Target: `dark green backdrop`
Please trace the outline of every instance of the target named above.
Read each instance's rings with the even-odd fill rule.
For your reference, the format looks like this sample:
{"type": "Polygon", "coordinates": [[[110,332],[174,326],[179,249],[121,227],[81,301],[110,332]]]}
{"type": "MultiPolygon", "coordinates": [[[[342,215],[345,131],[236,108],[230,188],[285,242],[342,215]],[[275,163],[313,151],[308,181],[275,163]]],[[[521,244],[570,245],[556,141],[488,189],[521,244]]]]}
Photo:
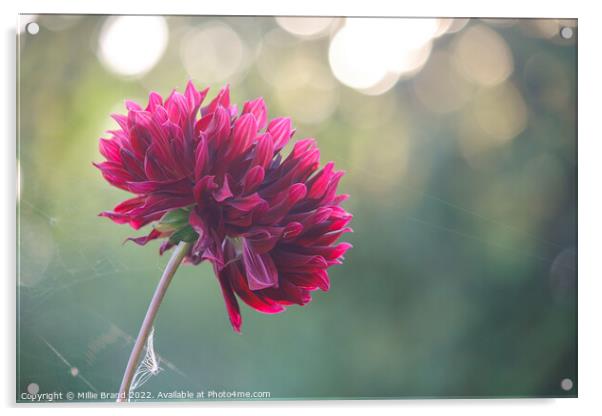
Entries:
{"type": "MultiPolygon", "coordinates": [[[[576,41],[564,41],[547,29],[577,22],[471,20],[461,30],[436,38],[427,64],[381,95],[368,95],[341,84],[329,69],[328,42],[341,21],[333,22],[330,35],[302,40],[283,30],[273,18],[167,17],[169,40],[160,62],[140,78],[124,77],[109,71],[96,56],[104,16],[39,16],[40,34],[22,34],[19,46],[19,164],[20,168],[17,399],[35,383],[41,392],[116,392],[135,336],[166,259],[158,255],[158,243],[142,247],[121,243],[136,232],[96,216],[127,197],[124,192],[109,187],[90,163],[101,159],[96,146],[105,129],[115,128],[109,117],[128,98],[143,100],[151,88],[166,96],[172,88],[183,89],[188,79],[212,87],[211,97],[227,81],[237,103],[263,95],[272,116],[289,115],[296,121],[297,137],[317,137],[324,162],[331,160],[347,172],[340,188],[351,196],[345,207],[355,215],[348,240],[354,245],[343,265],[332,268],[330,293],[316,292],[311,303],[271,317],[243,307],[244,324],[241,336],[231,330],[218,285],[209,265],[185,266],[177,273],[156,321],[155,347],[164,370],[141,387],[141,391],[205,390],[267,391],[276,399],[392,397],[509,396],[575,396],[577,391],[576,263],[577,237],[576,41]],[[238,62],[236,69],[220,75],[219,64],[238,62]],[[486,52],[493,49],[511,53],[499,61],[486,52]],[[502,81],[494,79],[503,65],[511,70],[502,81]],[[560,387],[565,377],[575,384],[569,392],[560,387]],[[211,42],[219,42],[211,53],[206,51],[211,42]]],[[[395,53],[395,38],[375,46],[395,53]]],[[[140,48],[145,48],[145,36],[135,32],[140,48]]]]}

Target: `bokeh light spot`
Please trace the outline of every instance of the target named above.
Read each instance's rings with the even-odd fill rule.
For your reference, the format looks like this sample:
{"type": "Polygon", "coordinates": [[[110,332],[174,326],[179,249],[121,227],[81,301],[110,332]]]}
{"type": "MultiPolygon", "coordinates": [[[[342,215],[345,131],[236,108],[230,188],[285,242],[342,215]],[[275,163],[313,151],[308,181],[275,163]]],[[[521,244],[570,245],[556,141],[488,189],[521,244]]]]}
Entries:
{"type": "Polygon", "coordinates": [[[535,37],[542,38],[552,38],[558,35],[560,27],[558,21],[555,19],[530,19],[524,22],[524,31],[528,34],[535,37]]]}
{"type": "Polygon", "coordinates": [[[370,195],[377,196],[390,195],[397,185],[404,180],[408,171],[410,148],[408,129],[404,124],[397,122],[394,126],[390,125],[389,129],[385,130],[379,127],[367,130],[362,130],[360,134],[355,135],[349,138],[351,143],[350,162],[350,169],[354,171],[363,191],[370,195]],[[378,146],[373,146],[370,151],[366,151],[366,144],[376,139],[378,140],[378,146]]]}
{"type": "Polygon", "coordinates": [[[82,16],[80,15],[43,15],[40,22],[44,27],[52,31],[62,31],[70,28],[76,24],[81,20],[82,16]]]}
{"type": "Polygon", "coordinates": [[[279,30],[272,33],[270,37],[270,43],[267,47],[263,48],[257,63],[257,68],[260,75],[265,81],[277,90],[298,88],[312,83],[314,79],[319,82],[325,78],[322,74],[325,67],[317,58],[312,50],[305,48],[295,40],[289,44],[291,38],[284,32],[279,30]],[[303,71],[298,69],[303,67],[303,71]]]}
{"type": "Polygon", "coordinates": [[[327,119],[336,109],[338,102],[338,95],[336,90],[331,88],[321,88],[313,85],[309,85],[303,88],[291,90],[276,90],[276,96],[279,103],[286,112],[294,116],[295,120],[301,123],[312,124],[319,123],[327,119]]]}
{"type": "Polygon", "coordinates": [[[330,117],[336,109],[339,101],[338,96],[338,90],[335,82],[327,68],[319,61],[312,57],[310,52],[298,51],[285,63],[284,67],[280,68],[281,74],[285,76],[282,80],[280,87],[275,89],[275,94],[279,104],[285,112],[289,114],[298,122],[309,124],[316,124],[322,122],[330,117]],[[296,77],[286,77],[290,72],[286,71],[287,67],[291,72],[296,68],[305,68],[296,77]]]}
{"type": "Polygon", "coordinates": [[[458,67],[467,78],[478,85],[489,86],[498,85],[507,79],[513,71],[513,60],[511,52],[505,40],[495,31],[483,25],[473,25],[460,34],[453,47],[455,62],[458,67]]]}
{"type": "Polygon", "coordinates": [[[555,300],[562,302],[566,301],[570,299],[575,299],[577,284],[577,250],[574,248],[568,248],[561,251],[554,260],[550,269],[550,287],[555,296],[555,300]]]}
{"type": "MultiPolygon", "coordinates": [[[[428,58],[431,48],[431,40],[439,34],[441,25],[438,19],[398,19],[348,18],[343,26],[332,39],[329,50],[329,60],[332,71],[338,80],[349,87],[370,92],[370,88],[377,86],[384,80],[414,72],[422,66],[428,58]]],[[[378,89],[378,93],[383,93],[394,85],[394,82],[389,82],[387,89],[382,88],[378,89]]]]}
{"type": "Polygon", "coordinates": [[[447,113],[462,108],[471,96],[475,87],[470,83],[461,75],[453,64],[451,56],[446,51],[438,51],[430,58],[429,62],[416,78],[414,82],[414,91],[420,102],[429,110],[438,113],[447,113]]]}
{"type": "Polygon", "coordinates": [[[480,126],[485,133],[496,142],[501,143],[507,142],[517,136],[526,127],[527,115],[527,108],[519,91],[511,84],[505,84],[496,88],[483,91],[477,99],[475,107],[475,116],[480,126]]]}
{"type": "Polygon", "coordinates": [[[104,66],[111,71],[119,75],[130,76],[139,76],[147,72],[155,66],[165,51],[168,40],[168,29],[164,18],[160,16],[121,16],[108,18],[102,28],[99,40],[99,57],[104,66]]]}
{"type": "Polygon", "coordinates": [[[571,101],[571,88],[570,71],[563,62],[553,55],[545,52],[539,52],[530,57],[526,62],[524,72],[525,90],[529,97],[548,111],[563,112],[567,111],[571,101]]]}
{"type": "Polygon", "coordinates": [[[533,158],[527,162],[522,172],[521,190],[523,194],[521,199],[528,201],[527,208],[525,213],[529,215],[532,223],[536,224],[548,220],[553,220],[557,215],[567,194],[567,190],[571,188],[567,181],[566,173],[562,163],[557,156],[547,153],[543,153],[533,158]]]}
{"type": "Polygon", "coordinates": [[[316,38],[327,34],[335,19],[328,17],[275,17],[276,21],[281,28],[294,35],[303,38],[316,38]]]}
{"type": "Polygon", "coordinates": [[[229,79],[241,69],[245,53],[245,46],[237,33],[228,25],[220,23],[212,23],[187,36],[182,45],[181,54],[184,66],[191,77],[206,83],[222,82],[229,79]]]}
{"type": "Polygon", "coordinates": [[[526,105],[519,91],[511,83],[507,82],[493,88],[484,88],[477,93],[459,120],[458,138],[460,142],[462,154],[468,161],[478,163],[480,157],[490,151],[509,143],[525,129],[528,117],[526,105]]]}
{"type": "Polygon", "coordinates": [[[353,125],[354,129],[359,128],[364,129],[379,128],[385,128],[394,118],[398,120],[401,116],[402,109],[398,103],[394,94],[389,94],[377,97],[373,96],[368,96],[364,97],[360,100],[354,100],[351,96],[356,94],[351,91],[342,91],[342,95],[339,107],[339,112],[347,125],[353,125]]]}
{"type": "Polygon", "coordinates": [[[452,20],[452,24],[448,27],[445,33],[447,34],[451,34],[456,33],[460,31],[465,28],[466,25],[470,22],[470,18],[455,18],[450,20],[452,20]]]}
{"type": "Polygon", "coordinates": [[[46,271],[54,256],[56,249],[56,244],[50,228],[49,223],[41,219],[34,218],[27,221],[23,221],[20,225],[20,244],[21,252],[20,263],[19,284],[26,287],[33,287],[48,277],[46,271]]]}

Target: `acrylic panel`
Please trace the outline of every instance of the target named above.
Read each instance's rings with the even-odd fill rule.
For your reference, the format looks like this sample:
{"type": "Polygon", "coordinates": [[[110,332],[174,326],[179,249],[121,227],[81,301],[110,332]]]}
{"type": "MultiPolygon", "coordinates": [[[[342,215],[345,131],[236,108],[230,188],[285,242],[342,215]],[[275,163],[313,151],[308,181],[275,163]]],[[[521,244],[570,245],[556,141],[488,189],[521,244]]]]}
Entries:
{"type": "Polygon", "coordinates": [[[20,15],[18,27],[18,151],[17,402],[47,402],[259,400],[559,397],[577,397],[577,21],[573,19],[385,18],[351,17],[20,15]]]}

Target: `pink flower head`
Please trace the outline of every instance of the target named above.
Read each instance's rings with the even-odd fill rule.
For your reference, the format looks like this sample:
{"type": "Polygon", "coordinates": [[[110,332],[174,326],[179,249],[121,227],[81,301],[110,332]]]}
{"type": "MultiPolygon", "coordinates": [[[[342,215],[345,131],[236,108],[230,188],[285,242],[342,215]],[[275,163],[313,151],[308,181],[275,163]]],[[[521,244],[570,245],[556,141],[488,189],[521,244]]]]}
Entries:
{"type": "Polygon", "coordinates": [[[335,170],[332,161],[319,170],[319,150],[314,139],[298,140],[286,158],[280,152],[294,134],[290,118],[275,118],[268,122],[266,106],[262,98],[246,102],[240,112],[230,103],[229,88],[224,87],[207,106],[200,108],[209,89],[198,91],[190,81],[184,94],[173,91],[165,101],[157,93],[151,92],[146,109],[131,101],[126,101],[127,115],[113,115],[120,128],[109,132],[110,138],[100,140],[100,152],[107,160],[96,165],[109,183],[135,195],[116,206],[113,211],[99,214],[118,223],[127,223],[136,230],[152,222],[153,228],[147,236],[129,239],[141,245],[155,239],[165,238],[160,250],[161,254],[183,240],[192,244],[185,260],[196,265],[206,259],[212,264],[220,284],[233,328],[239,332],[242,322],[237,297],[256,310],[266,313],[279,313],[292,304],[304,305],[311,300],[310,292],[319,288],[326,292],[329,288],[328,267],[341,263],[344,253],[352,246],[347,243],[334,243],[342,234],[352,230],[348,226],[352,216],[339,205],[349,196],[335,194],[343,172],[335,170]]]}

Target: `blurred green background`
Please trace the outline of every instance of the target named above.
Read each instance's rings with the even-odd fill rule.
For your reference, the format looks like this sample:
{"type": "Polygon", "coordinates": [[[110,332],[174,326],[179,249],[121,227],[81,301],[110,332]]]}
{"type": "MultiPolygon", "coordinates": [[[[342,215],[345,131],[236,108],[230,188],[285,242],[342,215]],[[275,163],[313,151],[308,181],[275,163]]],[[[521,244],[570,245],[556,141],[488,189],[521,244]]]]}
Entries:
{"type": "Polygon", "coordinates": [[[354,246],[343,265],[331,268],[331,292],[316,292],[311,303],[270,317],[243,306],[243,334],[232,332],[216,279],[208,264],[180,268],[156,320],[155,346],[163,370],[138,390],[151,392],[225,390],[270,392],[273,399],[309,398],[577,396],[576,260],[577,252],[576,20],[379,19],[236,17],[126,17],[46,15],[21,16],[19,40],[19,247],[17,400],[22,392],[116,392],[134,339],[167,258],[158,256],[158,243],[142,247],[121,243],[128,236],[141,234],[96,216],[127,197],[125,192],[110,187],[90,162],[102,159],[96,147],[105,130],[116,127],[108,114],[122,111],[126,97],[144,103],[151,89],[166,96],[174,87],[182,91],[188,78],[211,88],[210,97],[227,82],[237,103],[263,95],[272,117],[288,115],[296,122],[296,138],[317,137],[324,162],[331,160],[347,172],[340,189],[351,196],[345,207],[354,214],[353,233],[346,237],[354,246]],[[28,21],[40,25],[36,36],[24,30],[28,21]],[[560,384],[567,377],[573,384],[567,392],[560,384]]]}

